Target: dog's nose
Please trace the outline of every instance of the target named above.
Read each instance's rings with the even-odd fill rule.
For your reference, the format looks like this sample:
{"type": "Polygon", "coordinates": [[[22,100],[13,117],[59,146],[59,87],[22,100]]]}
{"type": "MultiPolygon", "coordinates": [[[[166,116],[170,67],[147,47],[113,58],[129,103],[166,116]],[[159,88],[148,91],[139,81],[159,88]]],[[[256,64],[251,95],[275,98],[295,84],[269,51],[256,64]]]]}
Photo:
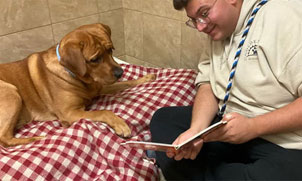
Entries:
{"type": "Polygon", "coordinates": [[[123,69],[121,68],[115,68],[114,71],[114,76],[119,79],[119,77],[120,79],[123,73],[123,69]]]}

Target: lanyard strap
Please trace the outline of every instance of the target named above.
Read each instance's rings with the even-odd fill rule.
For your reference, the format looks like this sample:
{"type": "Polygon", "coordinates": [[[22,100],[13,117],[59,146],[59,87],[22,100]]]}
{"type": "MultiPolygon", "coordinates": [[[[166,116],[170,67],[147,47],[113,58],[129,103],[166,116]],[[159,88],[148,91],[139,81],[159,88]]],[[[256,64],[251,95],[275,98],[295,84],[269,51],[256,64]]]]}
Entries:
{"type": "Polygon", "coordinates": [[[239,57],[241,53],[242,47],[246,39],[248,33],[250,29],[250,27],[254,20],[255,16],[260,8],[266,3],[267,3],[268,0],[262,0],[256,7],[252,12],[251,16],[248,21],[245,29],[241,38],[241,40],[238,46],[232,66],[229,78],[228,83],[226,90],[225,96],[223,102],[223,104],[221,108],[218,113],[218,117],[222,117],[225,111],[227,103],[229,99],[230,94],[230,90],[231,90],[235,73],[239,59],[239,57]]]}

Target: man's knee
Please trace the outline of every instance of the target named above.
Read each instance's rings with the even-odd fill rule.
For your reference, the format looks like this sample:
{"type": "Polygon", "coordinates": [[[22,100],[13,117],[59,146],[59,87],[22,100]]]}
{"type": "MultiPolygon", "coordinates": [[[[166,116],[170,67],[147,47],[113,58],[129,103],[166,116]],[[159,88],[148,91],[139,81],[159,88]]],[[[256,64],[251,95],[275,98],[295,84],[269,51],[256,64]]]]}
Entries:
{"type": "Polygon", "coordinates": [[[150,125],[150,129],[152,137],[152,141],[159,141],[167,143],[171,143],[178,136],[187,129],[189,128],[190,124],[192,108],[192,106],[177,106],[173,107],[164,107],[157,110],[154,114],[151,121],[150,125]]]}
{"type": "Polygon", "coordinates": [[[158,109],[154,114],[152,117],[150,124],[150,128],[151,134],[154,133],[161,131],[159,132],[163,131],[161,130],[164,126],[165,123],[164,118],[166,114],[168,114],[167,108],[165,107],[158,109]]]}

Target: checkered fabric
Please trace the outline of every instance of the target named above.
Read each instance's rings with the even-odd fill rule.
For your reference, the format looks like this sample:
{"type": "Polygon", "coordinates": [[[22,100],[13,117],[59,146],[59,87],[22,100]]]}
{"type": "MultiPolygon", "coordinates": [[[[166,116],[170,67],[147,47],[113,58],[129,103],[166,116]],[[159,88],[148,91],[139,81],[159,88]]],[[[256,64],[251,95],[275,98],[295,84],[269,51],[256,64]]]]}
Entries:
{"type": "MultiPolygon", "coordinates": [[[[157,180],[159,176],[159,172],[153,160],[148,159],[143,150],[121,146],[120,143],[126,140],[114,134],[114,131],[106,124],[85,119],[81,119],[68,128],[63,128],[58,120],[52,120],[34,121],[17,131],[16,137],[46,136],[45,139],[29,144],[6,148],[0,146],[0,180],[107,180],[157,180]]],[[[153,82],[143,84],[134,88],[128,89],[118,94],[102,96],[96,98],[88,110],[111,110],[126,121],[132,131],[132,136],[131,140],[139,140],[150,141],[149,123],[153,113],[159,108],[167,106],[172,106],[191,105],[195,94],[194,86],[194,82],[196,75],[196,71],[185,69],[174,69],[148,68],[140,66],[121,64],[125,72],[121,80],[127,80],[136,79],[150,73],[157,75],[157,80],[153,82]]]]}

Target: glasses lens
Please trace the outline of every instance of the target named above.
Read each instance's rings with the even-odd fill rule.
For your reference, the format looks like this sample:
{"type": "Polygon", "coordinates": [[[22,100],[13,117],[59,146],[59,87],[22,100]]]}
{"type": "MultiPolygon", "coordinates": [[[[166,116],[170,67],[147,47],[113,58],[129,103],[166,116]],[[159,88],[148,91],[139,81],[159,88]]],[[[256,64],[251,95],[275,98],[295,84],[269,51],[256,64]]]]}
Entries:
{"type": "Polygon", "coordinates": [[[198,23],[203,24],[207,24],[208,22],[208,20],[207,22],[208,18],[205,19],[199,18],[197,20],[198,23]]]}

